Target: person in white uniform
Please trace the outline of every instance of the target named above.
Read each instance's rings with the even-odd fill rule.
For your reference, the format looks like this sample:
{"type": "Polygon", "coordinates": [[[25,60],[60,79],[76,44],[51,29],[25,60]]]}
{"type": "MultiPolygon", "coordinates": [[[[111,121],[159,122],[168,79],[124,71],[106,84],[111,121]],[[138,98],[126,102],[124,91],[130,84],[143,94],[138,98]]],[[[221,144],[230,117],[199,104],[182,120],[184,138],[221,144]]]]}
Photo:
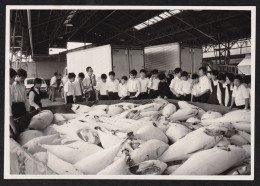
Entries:
{"type": "Polygon", "coordinates": [[[84,92],[86,100],[87,101],[95,101],[96,99],[96,95],[95,91],[94,86],[96,86],[96,78],[94,74],[93,73],[93,69],[91,67],[87,67],[86,70],[87,74],[83,81],[84,92]]]}
{"type": "Polygon", "coordinates": [[[118,89],[118,93],[120,100],[125,100],[129,99],[128,85],[128,81],[127,83],[128,79],[127,76],[123,76],[121,79],[121,83],[119,85],[118,89]]]}
{"type": "Polygon", "coordinates": [[[115,80],[115,72],[111,71],[110,73],[109,71],[109,76],[110,80],[107,83],[107,87],[109,100],[115,100],[119,99],[118,94],[118,90],[119,82],[116,78],[115,80]]]}
{"type": "Polygon", "coordinates": [[[192,84],[192,80],[187,77],[189,76],[188,73],[185,71],[184,70],[181,74],[181,89],[180,87],[181,95],[181,100],[187,101],[191,101],[191,94],[192,84]]]}
{"type": "Polygon", "coordinates": [[[96,89],[99,93],[99,99],[102,100],[108,100],[108,96],[107,81],[107,75],[105,74],[101,74],[101,79],[98,83],[97,81],[97,85],[96,89]]]}
{"type": "Polygon", "coordinates": [[[200,89],[199,76],[195,73],[196,74],[192,74],[192,86],[191,97],[191,101],[194,102],[199,102],[199,96],[198,96],[200,93],[200,89]]]}
{"type": "Polygon", "coordinates": [[[141,91],[141,85],[140,81],[136,78],[137,72],[136,70],[131,70],[130,73],[130,77],[127,83],[128,85],[128,90],[130,98],[131,99],[137,99],[141,91]]]}
{"type": "Polygon", "coordinates": [[[158,73],[159,73],[157,69],[154,69],[151,73],[152,75],[149,81],[148,85],[149,91],[148,98],[150,99],[154,99],[158,97],[159,96],[158,89],[160,81],[158,77],[158,73]]]}
{"type": "Polygon", "coordinates": [[[207,72],[206,67],[200,67],[199,70],[199,78],[200,88],[200,92],[197,96],[199,97],[199,101],[202,103],[207,103],[208,101],[208,100],[210,93],[210,81],[208,77],[206,75],[207,72]]]}
{"type": "Polygon", "coordinates": [[[53,77],[51,78],[50,83],[49,96],[49,100],[53,101],[51,102],[56,101],[55,98],[55,92],[58,86],[57,81],[58,74],[59,73],[55,72],[53,77]]]}
{"type": "Polygon", "coordinates": [[[74,82],[75,96],[77,104],[79,102],[83,102],[84,93],[83,90],[83,81],[85,77],[84,73],[82,72],[81,71],[78,75],[77,81],[76,79],[74,82]]]}
{"type": "Polygon", "coordinates": [[[240,75],[236,75],[234,79],[234,84],[235,86],[232,95],[232,99],[231,106],[228,108],[231,109],[235,106],[236,108],[243,109],[249,109],[249,92],[245,85],[242,82],[242,77],[240,75]]]}
{"type": "Polygon", "coordinates": [[[181,92],[182,81],[181,78],[182,69],[180,68],[175,68],[174,73],[174,78],[171,80],[170,89],[173,94],[173,99],[175,99],[180,100],[181,98],[182,93],[181,92]]]}
{"type": "Polygon", "coordinates": [[[75,92],[74,83],[76,75],[73,73],[69,73],[68,75],[68,79],[69,79],[66,83],[64,87],[64,92],[65,104],[74,103],[76,102],[75,92]]]}
{"type": "Polygon", "coordinates": [[[141,69],[140,72],[140,77],[138,78],[140,82],[141,86],[140,93],[138,97],[138,99],[147,99],[148,97],[148,90],[149,78],[146,77],[146,71],[145,69],[141,69]]]}

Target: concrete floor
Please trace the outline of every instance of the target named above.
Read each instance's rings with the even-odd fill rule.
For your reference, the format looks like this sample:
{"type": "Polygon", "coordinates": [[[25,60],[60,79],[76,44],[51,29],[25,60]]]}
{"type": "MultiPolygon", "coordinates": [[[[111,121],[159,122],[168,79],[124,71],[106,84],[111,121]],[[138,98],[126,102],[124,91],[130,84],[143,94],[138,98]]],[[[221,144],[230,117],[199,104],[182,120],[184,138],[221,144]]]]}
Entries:
{"type": "Polygon", "coordinates": [[[46,97],[42,98],[42,106],[45,107],[50,106],[63,105],[64,103],[64,99],[62,99],[60,94],[61,93],[57,92],[55,94],[55,100],[57,100],[53,102],[48,99],[50,98],[46,97]]]}

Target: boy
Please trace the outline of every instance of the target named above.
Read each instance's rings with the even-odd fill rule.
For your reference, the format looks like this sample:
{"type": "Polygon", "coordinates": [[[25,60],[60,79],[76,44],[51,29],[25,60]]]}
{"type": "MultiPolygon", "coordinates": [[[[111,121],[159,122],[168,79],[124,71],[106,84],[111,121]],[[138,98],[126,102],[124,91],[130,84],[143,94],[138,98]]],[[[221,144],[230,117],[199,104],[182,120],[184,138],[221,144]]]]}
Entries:
{"type": "Polygon", "coordinates": [[[181,78],[182,82],[181,86],[180,90],[181,88],[181,100],[187,101],[191,101],[191,97],[192,81],[187,77],[189,76],[187,72],[185,71],[184,70],[181,74],[181,78]]]}
{"type": "Polygon", "coordinates": [[[41,101],[42,95],[40,90],[42,83],[42,79],[38,78],[35,78],[34,82],[34,86],[30,89],[29,94],[30,111],[32,111],[36,110],[41,111],[42,107],[42,105],[41,101]]]}
{"type": "Polygon", "coordinates": [[[160,81],[158,88],[159,97],[166,99],[169,99],[170,97],[170,89],[167,83],[166,79],[166,75],[164,73],[160,73],[162,74],[158,74],[160,75],[158,76],[160,81]]]}
{"type": "Polygon", "coordinates": [[[214,70],[210,73],[211,80],[210,78],[210,92],[211,92],[208,99],[208,103],[211,104],[220,104],[221,102],[221,92],[219,88],[219,82],[217,78],[218,74],[219,75],[218,71],[214,70]]]}
{"type": "Polygon", "coordinates": [[[171,80],[170,89],[173,94],[173,98],[179,100],[181,99],[181,83],[182,85],[181,77],[182,69],[180,68],[175,68],[174,73],[174,78],[171,80]]]}
{"type": "Polygon", "coordinates": [[[109,100],[117,100],[118,98],[118,90],[119,82],[116,78],[115,80],[115,72],[111,71],[110,73],[109,71],[109,76],[110,80],[107,83],[107,87],[109,100]]]}
{"type": "Polygon", "coordinates": [[[218,82],[217,92],[217,96],[219,104],[223,106],[225,105],[226,90],[227,86],[226,81],[226,75],[222,73],[219,73],[217,77],[217,79],[219,83],[218,82]]]}
{"type": "Polygon", "coordinates": [[[207,103],[208,101],[208,100],[210,93],[210,83],[209,79],[206,75],[207,72],[206,67],[200,67],[199,70],[199,77],[200,89],[200,93],[196,96],[198,96],[201,103],[207,103]]]}
{"type": "Polygon", "coordinates": [[[53,101],[52,102],[56,101],[55,98],[55,91],[58,86],[57,85],[57,80],[58,74],[59,73],[55,72],[53,77],[51,78],[50,83],[50,87],[49,100],[53,101]]]}
{"type": "Polygon", "coordinates": [[[76,75],[73,73],[69,73],[68,75],[68,79],[69,79],[66,83],[64,87],[64,92],[65,104],[72,103],[74,103],[76,101],[75,92],[74,83],[73,83],[75,80],[76,75]]]}
{"type": "Polygon", "coordinates": [[[83,74],[82,72],[78,74],[78,80],[74,82],[75,94],[76,102],[83,102],[83,95],[84,97],[83,88],[83,83],[82,83],[85,77],[84,72],[83,74]]]}
{"type": "Polygon", "coordinates": [[[108,100],[108,96],[107,83],[107,76],[106,74],[102,74],[101,77],[101,81],[97,83],[97,91],[99,91],[99,96],[100,100],[108,100]]]}
{"type": "Polygon", "coordinates": [[[96,100],[96,94],[94,88],[95,85],[96,87],[96,79],[94,74],[93,73],[93,69],[91,67],[87,67],[86,69],[87,75],[83,81],[83,84],[85,97],[87,101],[92,101],[96,100]]]}
{"type": "Polygon", "coordinates": [[[127,76],[123,76],[121,79],[121,83],[119,85],[118,90],[118,94],[120,98],[120,100],[125,100],[129,98],[128,93],[128,87],[127,80],[128,80],[127,76]]]}
{"type": "Polygon", "coordinates": [[[191,97],[191,101],[194,102],[199,102],[199,98],[198,96],[200,92],[199,76],[196,74],[192,74],[192,86],[191,97]]]}
{"type": "Polygon", "coordinates": [[[9,73],[10,77],[9,82],[9,97],[10,95],[9,100],[9,109],[10,115],[9,113],[10,123],[10,137],[13,137],[18,134],[15,127],[12,115],[12,101],[11,97],[12,99],[11,88],[13,83],[14,83],[16,75],[17,75],[17,73],[14,69],[10,68],[9,73]]]}
{"type": "Polygon", "coordinates": [[[234,105],[235,104],[237,108],[241,109],[245,109],[245,110],[249,109],[249,92],[245,85],[243,84],[242,83],[242,77],[240,75],[236,75],[234,78],[234,84],[235,86],[232,95],[231,107],[230,105],[229,109],[232,109],[234,105]]]}
{"type": "Polygon", "coordinates": [[[140,89],[140,93],[138,97],[138,99],[147,99],[148,97],[148,88],[149,78],[146,77],[146,70],[142,69],[140,71],[140,77],[139,79],[141,87],[140,89]]]}
{"type": "Polygon", "coordinates": [[[26,88],[24,84],[23,83],[26,77],[27,77],[27,73],[26,71],[22,69],[18,69],[16,79],[15,77],[15,81],[13,84],[11,88],[11,98],[10,98],[12,102],[12,112],[13,118],[18,118],[26,115],[26,111],[29,111],[30,106],[27,97],[26,88]]]}
{"type": "Polygon", "coordinates": [[[127,85],[128,83],[128,94],[129,94],[131,99],[136,99],[139,95],[141,90],[141,86],[140,81],[136,78],[137,72],[136,70],[131,70],[130,73],[130,80],[129,78],[127,85]]]}
{"type": "Polygon", "coordinates": [[[148,84],[149,92],[148,98],[150,99],[154,99],[158,97],[159,96],[158,89],[160,81],[158,78],[158,71],[159,70],[155,69],[150,73],[152,74],[148,84]]]}

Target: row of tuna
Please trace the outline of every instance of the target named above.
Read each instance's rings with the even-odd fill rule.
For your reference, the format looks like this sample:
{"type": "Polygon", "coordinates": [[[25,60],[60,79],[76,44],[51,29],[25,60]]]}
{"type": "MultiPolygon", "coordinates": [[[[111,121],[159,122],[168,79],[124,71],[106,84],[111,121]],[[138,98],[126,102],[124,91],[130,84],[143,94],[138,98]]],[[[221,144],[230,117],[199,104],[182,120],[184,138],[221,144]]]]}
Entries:
{"type": "Polygon", "coordinates": [[[211,111],[206,112],[202,109],[187,102],[181,101],[176,105],[162,99],[156,99],[151,103],[142,105],[125,102],[112,105],[95,105],[91,107],[83,105],[75,104],[71,107],[75,114],[66,114],[58,113],[54,114],[50,111],[44,111],[33,117],[27,130],[20,134],[18,141],[22,146],[37,159],[45,164],[57,174],[73,174],[126,175],[233,175],[250,174],[251,152],[251,112],[246,110],[235,110],[223,115],[219,112],[211,111]]]}

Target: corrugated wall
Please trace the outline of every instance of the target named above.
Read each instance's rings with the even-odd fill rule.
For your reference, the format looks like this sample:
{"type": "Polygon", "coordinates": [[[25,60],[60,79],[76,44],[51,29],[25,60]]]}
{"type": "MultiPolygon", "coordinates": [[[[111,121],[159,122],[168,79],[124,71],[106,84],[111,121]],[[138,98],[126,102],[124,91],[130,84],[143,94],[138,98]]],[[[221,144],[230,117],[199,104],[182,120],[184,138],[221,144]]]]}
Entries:
{"type": "Polygon", "coordinates": [[[160,71],[167,71],[173,70],[178,67],[180,67],[180,45],[177,43],[171,43],[169,44],[159,45],[148,47],[147,46],[144,50],[145,54],[145,69],[148,71],[150,71],[154,69],[158,69],[160,71]]]}

